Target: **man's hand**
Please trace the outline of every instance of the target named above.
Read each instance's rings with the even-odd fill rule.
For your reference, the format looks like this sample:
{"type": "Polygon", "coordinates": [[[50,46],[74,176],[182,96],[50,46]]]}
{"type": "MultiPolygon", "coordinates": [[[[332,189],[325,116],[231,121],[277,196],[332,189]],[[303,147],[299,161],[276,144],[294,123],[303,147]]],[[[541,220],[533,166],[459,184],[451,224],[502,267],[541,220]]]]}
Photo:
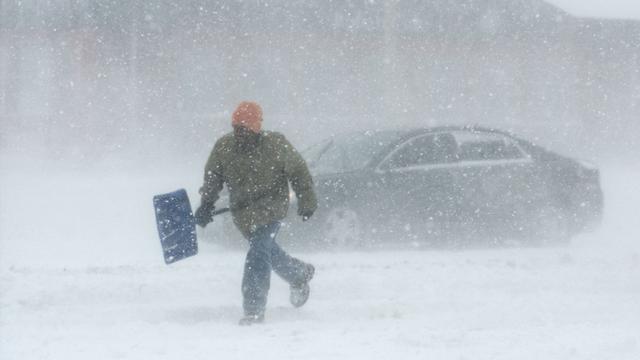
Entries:
{"type": "Polygon", "coordinates": [[[301,210],[300,209],[299,214],[302,218],[303,221],[306,221],[313,215],[314,211],[312,210],[301,210]]]}
{"type": "Polygon", "coordinates": [[[197,225],[204,228],[208,224],[213,221],[213,211],[215,210],[215,206],[210,204],[201,204],[199,208],[196,211],[194,215],[195,219],[197,225]]]}

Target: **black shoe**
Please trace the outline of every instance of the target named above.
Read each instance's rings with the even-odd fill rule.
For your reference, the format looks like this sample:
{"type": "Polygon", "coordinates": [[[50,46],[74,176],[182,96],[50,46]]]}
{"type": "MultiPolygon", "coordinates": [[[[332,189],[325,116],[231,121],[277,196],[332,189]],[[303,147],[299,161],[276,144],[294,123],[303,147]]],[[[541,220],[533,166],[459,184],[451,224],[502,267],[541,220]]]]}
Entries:
{"type": "Polygon", "coordinates": [[[242,318],[239,321],[239,325],[242,326],[249,326],[255,324],[259,324],[264,322],[264,314],[260,314],[258,315],[246,315],[242,318]]]}
{"type": "Polygon", "coordinates": [[[310,288],[309,283],[313,277],[315,272],[314,266],[308,263],[304,280],[300,283],[290,285],[290,302],[293,306],[297,308],[303,306],[307,301],[309,297],[310,293],[310,288]]]}

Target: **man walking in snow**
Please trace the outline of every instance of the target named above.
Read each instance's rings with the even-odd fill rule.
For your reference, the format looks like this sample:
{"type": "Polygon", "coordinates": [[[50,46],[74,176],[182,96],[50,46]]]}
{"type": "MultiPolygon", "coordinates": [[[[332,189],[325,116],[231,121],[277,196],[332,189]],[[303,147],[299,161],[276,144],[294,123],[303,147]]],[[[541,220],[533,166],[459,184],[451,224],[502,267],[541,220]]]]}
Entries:
{"type": "Polygon", "coordinates": [[[312,265],[290,256],[275,242],[281,221],[286,215],[289,205],[289,182],[298,200],[298,214],[305,221],[312,216],[317,207],[317,202],[313,187],[313,182],[305,161],[282,134],[262,130],[262,108],[254,102],[241,102],[232,115],[233,132],[224,136],[217,141],[209,157],[205,167],[204,184],[200,190],[201,203],[195,214],[197,225],[204,227],[213,220],[214,205],[225,183],[230,195],[230,207],[234,223],[249,242],[250,247],[246,257],[242,287],[244,316],[240,321],[241,326],[263,322],[270,282],[271,269],[290,284],[290,301],[295,308],[304,305],[309,296],[309,282],[313,277],[315,269],[312,265]]]}

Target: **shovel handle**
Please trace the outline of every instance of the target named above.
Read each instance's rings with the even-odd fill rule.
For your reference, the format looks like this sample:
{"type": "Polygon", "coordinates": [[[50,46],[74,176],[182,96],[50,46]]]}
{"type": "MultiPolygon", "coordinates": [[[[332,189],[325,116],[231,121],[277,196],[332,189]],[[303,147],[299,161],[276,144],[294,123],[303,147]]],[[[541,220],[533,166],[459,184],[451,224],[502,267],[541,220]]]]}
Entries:
{"type": "Polygon", "coordinates": [[[222,214],[230,211],[230,208],[226,207],[225,208],[217,209],[212,212],[213,217],[214,216],[222,214]]]}

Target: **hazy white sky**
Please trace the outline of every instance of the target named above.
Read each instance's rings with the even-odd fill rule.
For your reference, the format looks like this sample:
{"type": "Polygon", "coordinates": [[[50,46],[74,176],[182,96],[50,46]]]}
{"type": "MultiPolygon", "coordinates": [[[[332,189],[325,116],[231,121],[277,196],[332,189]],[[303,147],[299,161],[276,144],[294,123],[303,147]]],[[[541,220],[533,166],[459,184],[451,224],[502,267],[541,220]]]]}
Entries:
{"type": "Polygon", "coordinates": [[[625,18],[640,19],[640,0],[545,0],[548,2],[558,6],[570,13],[579,16],[595,17],[618,18],[625,18]]]}

